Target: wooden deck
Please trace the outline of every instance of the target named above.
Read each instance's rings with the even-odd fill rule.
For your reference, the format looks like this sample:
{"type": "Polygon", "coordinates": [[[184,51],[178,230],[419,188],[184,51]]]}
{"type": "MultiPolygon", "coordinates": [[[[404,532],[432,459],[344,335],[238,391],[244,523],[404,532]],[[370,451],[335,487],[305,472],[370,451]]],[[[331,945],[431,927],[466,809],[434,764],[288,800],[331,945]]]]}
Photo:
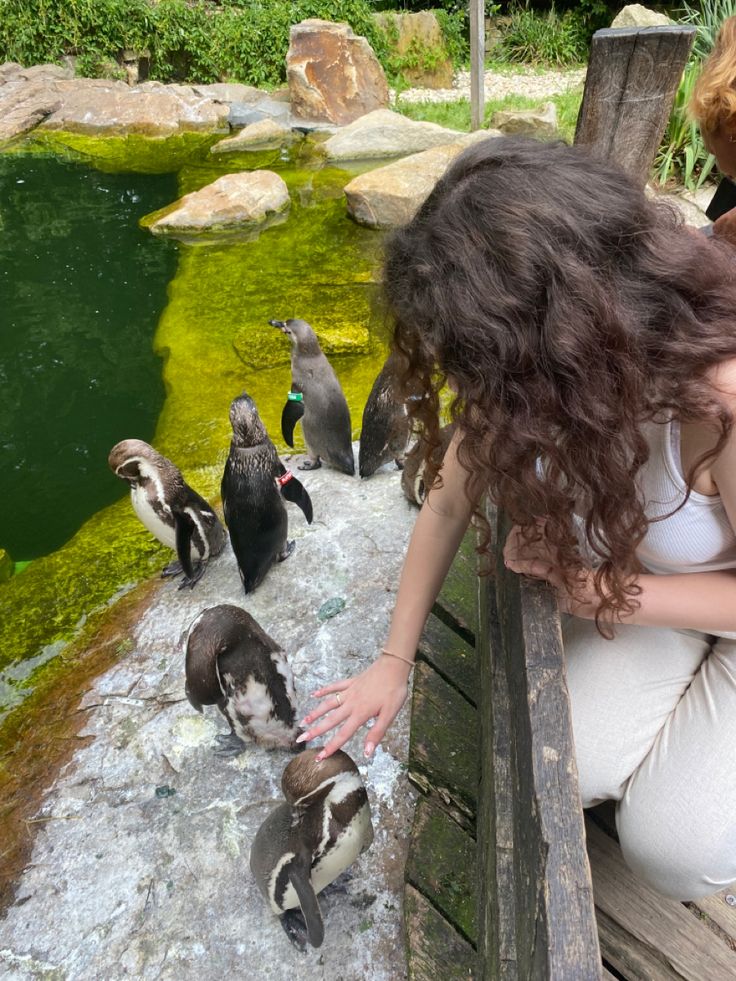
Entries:
{"type": "MultiPolygon", "coordinates": [[[[479,630],[478,585],[472,539],[464,543],[429,621],[421,644],[414,682],[409,777],[422,793],[417,805],[406,872],[405,911],[409,972],[412,981],[454,981],[460,979],[528,978],[532,981],[551,975],[523,966],[524,958],[515,954],[492,969],[478,953],[478,887],[482,865],[475,839],[480,767],[478,705],[481,699],[476,640],[479,630]]],[[[612,806],[605,805],[586,815],[586,831],[602,965],[569,975],[573,978],[622,978],[634,981],[731,981],[736,978],[736,889],[694,903],[682,904],[666,900],[638,881],[623,863],[615,836],[612,806]]]]}

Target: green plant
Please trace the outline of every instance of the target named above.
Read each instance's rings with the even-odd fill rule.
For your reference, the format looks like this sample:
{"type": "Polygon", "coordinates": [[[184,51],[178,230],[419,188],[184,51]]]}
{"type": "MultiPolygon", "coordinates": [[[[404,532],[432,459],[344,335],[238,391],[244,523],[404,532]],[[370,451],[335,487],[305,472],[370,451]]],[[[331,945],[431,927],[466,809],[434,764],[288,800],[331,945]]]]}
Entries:
{"type": "Polygon", "coordinates": [[[700,67],[699,61],[690,61],[686,67],[677,93],[664,137],[657,154],[654,165],[654,178],[662,186],[678,178],[689,190],[696,190],[701,187],[712,171],[716,160],[706,149],[697,124],[689,118],[687,108],[700,67]]]}
{"type": "Polygon", "coordinates": [[[589,33],[579,13],[571,10],[559,15],[553,3],[547,13],[540,13],[527,5],[513,8],[510,22],[503,30],[501,39],[494,52],[495,56],[500,60],[538,65],[568,66],[581,63],[587,58],[589,33]]]}
{"type": "Polygon", "coordinates": [[[681,22],[695,24],[697,31],[691,54],[692,58],[699,62],[703,60],[710,52],[714,45],[716,37],[724,20],[731,16],[736,15],[736,0],[702,0],[696,7],[684,0],[680,18],[681,22]]]}

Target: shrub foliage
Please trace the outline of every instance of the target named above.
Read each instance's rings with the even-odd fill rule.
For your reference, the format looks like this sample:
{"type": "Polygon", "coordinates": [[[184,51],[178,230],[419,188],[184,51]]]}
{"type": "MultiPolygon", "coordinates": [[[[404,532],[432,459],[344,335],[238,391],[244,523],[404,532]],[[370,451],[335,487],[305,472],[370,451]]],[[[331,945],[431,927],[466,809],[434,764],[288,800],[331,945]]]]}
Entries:
{"type": "Polygon", "coordinates": [[[281,83],[284,77],[290,25],[314,17],[349,23],[355,33],[366,36],[384,65],[388,56],[386,40],[372,17],[373,4],[368,0],[221,0],[220,4],[205,0],[9,0],[0,0],[0,61],[13,60],[25,65],[58,61],[65,55],[81,56],[80,73],[95,73],[95,69],[120,56],[124,48],[150,52],[150,77],[162,81],[197,81],[203,83],[225,79],[257,85],[281,83]]]}

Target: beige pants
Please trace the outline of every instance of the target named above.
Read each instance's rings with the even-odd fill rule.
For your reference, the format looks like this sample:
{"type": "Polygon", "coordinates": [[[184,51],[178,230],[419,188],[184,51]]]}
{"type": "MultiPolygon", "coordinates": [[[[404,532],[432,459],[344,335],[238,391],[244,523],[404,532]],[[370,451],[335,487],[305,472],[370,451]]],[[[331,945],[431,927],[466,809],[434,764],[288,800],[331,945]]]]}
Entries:
{"type": "Polygon", "coordinates": [[[618,626],[613,641],[602,638],[591,621],[565,616],[563,631],[582,804],[585,808],[606,799],[617,800],[616,817],[623,855],[632,869],[660,893],[681,900],[693,899],[718,891],[736,880],[736,640],[710,636],[700,632],[635,626],[618,626]]]}

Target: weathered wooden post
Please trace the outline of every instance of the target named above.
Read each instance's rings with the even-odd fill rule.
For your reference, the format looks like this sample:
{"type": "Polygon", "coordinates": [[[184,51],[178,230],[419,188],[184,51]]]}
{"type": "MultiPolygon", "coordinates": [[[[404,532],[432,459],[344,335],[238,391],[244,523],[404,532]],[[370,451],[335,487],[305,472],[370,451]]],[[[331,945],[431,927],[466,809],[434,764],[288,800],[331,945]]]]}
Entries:
{"type": "Polygon", "coordinates": [[[693,26],[674,25],[649,28],[602,29],[593,35],[583,99],[577,122],[575,144],[589,147],[596,156],[616,163],[643,185],[647,181],[654,156],[664,133],[676,93],[696,32],[693,26]]]}
{"type": "Polygon", "coordinates": [[[485,34],[484,15],[485,7],[484,0],[469,0],[471,60],[471,128],[475,130],[483,127],[484,117],[484,80],[485,58],[485,34]]]}

